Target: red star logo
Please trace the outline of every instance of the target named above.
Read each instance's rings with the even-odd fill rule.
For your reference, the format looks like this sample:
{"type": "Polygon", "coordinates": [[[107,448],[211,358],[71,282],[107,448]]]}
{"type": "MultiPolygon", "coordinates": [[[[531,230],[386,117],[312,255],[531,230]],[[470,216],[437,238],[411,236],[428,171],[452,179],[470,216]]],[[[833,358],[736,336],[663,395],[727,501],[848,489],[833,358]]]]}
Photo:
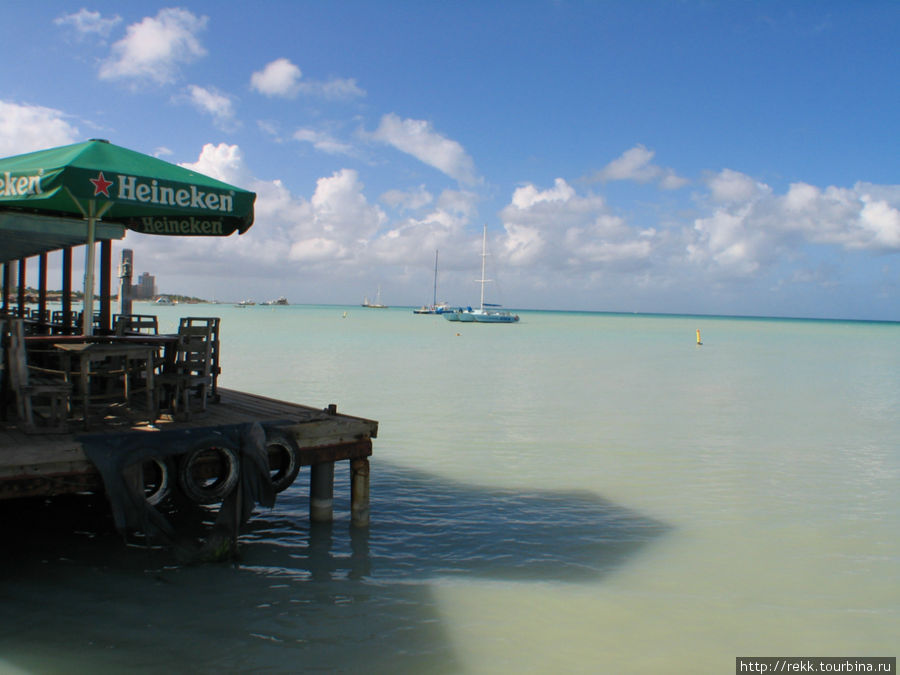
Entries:
{"type": "Polygon", "coordinates": [[[102,193],[104,195],[108,198],[110,197],[108,190],[113,183],[106,180],[102,171],[101,171],[96,179],[89,179],[95,188],[94,197],[102,193]]]}

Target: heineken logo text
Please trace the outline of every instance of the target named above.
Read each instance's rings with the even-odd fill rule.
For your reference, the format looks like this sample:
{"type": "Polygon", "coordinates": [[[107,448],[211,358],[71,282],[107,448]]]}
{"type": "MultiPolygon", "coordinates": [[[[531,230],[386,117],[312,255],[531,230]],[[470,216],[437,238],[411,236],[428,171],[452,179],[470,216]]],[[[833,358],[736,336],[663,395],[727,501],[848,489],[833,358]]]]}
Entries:
{"type": "Polygon", "coordinates": [[[24,196],[42,193],[41,184],[42,174],[17,176],[11,175],[8,171],[0,175],[0,197],[5,197],[24,196]]]}
{"type": "Polygon", "coordinates": [[[117,199],[167,206],[175,206],[183,208],[191,208],[228,213],[233,212],[233,194],[224,194],[199,190],[196,185],[178,188],[159,185],[156,179],[148,182],[139,182],[135,176],[119,175],[117,199]]]}
{"type": "Polygon", "coordinates": [[[195,235],[224,235],[223,221],[206,219],[191,216],[184,218],[164,217],[160,218],[146,217],[139,220],[142,227],[141,231],[150,234],[195,235]]]}

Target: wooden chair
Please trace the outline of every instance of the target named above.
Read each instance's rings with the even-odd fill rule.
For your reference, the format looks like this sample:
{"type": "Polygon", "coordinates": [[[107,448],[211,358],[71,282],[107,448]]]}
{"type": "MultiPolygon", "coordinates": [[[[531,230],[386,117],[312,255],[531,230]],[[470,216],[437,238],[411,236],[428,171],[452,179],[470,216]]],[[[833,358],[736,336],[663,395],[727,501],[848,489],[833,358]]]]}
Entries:
{"type": "Polygon", "coordinates": [[[175,417],[181,419],[189,419],[191,415],[191,394],[195,394],[199,401],[200,409],[205,411],[211,383],[211,359],[212,349],[211,328],[207,325],[186,325],[183,321],[179,328],[174,363],[167,372],[163,372],[156,378],[158,390],[162,392],[175,417]]]}
{"type": "Polygon", "coordinates": [[[217,403],[220,399],[217,388],[217,382],[221,369],[219,364],[220,348],[219,330],[220,330],[220,317],[184,317],[180,319],[179,330],[185,328],[208,327],[210,332],[211,348],[210,361],[210,375],[211,379],[209,387],[209,397],[217,403]]]}
{"type": "Polygon", "coordinates": [[[129,315],[120,314],[114,316],[114,322],[115,332],[117,336],[131,335],[136,334],[150,334],[155,335],[159,333],[157,316],[153,315],[127,314],[129,315]]]}
{"type": "Polygon", "coordinates": [[[10,385],[17,399],[18,415],[26,432],[37,432],[34,419],[39,410],[35,400],[44,399],[48,400],[47,431],[67,432],[67,414],[71,398],[72,384],[64,379],[64,372],[27,365],[23,319],[12,319],[9,323],[9,337],[8,344],[10,385]]]}
{"type": "MultiPolygon", "coordinates": [[[[130,314],[116,314],[114,317],[114,329],[115,335],[119,337],[124,336],[159,335],[158,322],[158,317],[154,315],[130,314]]],[[[157,368],[163,367],[165,361],[162,354],[158,354],[154,360],[154,366],[157,368]]]]}
{"type": "MultiPolygon", "coordinates": [[[[83,311],[78,312],[73,314],[73,320],[74,322],[72,328],[77,333],[81,331],[83,327],[83,311]]],[[[93,315],[92,324],[95,334],[102,329],[101,316],[100,312],[94,312],[93,315]]]]}

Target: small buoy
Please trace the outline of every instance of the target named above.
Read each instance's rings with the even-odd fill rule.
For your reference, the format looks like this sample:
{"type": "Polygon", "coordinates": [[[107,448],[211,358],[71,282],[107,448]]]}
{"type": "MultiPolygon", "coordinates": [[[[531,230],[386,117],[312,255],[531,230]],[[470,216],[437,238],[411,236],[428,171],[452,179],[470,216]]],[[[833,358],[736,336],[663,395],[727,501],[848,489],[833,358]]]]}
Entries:
{"type": "Polygon", "coordinates": [[[457,336],[461,336],[461,333],[457,332],[456,335],[457,336]]]}
{"type": "Polygon", "coordinates": [[[696,331],[696,342],[697,346],[702,345],[700,328],[699,330],[698,328],[696,331]]]}

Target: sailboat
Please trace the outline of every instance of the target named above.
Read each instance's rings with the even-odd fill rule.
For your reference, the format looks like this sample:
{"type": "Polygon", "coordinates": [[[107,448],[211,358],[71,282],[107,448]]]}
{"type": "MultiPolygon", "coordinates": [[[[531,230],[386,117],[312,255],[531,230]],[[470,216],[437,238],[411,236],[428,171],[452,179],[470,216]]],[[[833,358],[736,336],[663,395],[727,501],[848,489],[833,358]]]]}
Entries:
{"type": "Polygon", "coordinates": [[[438,270],[438,251],[436,250],[435,255],[434,274],[433,297],[433,303],[429,306],[424,306],[413,310],[413,314],[442,314],[446,312],[451,311],[446,302],[438,303],[436,301],[436,294],[438,270]]]}
{"type": "Polygon", "coordinates": [[[367,295],[364,300],[361,306],[369,308],[378,308],[380,309],[387,308],[387,306],[381,303],[381,288],[379,284],[377,291],[375,303],[370,303],[367,295]]]}
{"type": "Polygon", "coordinates": [[[514,323],[519,321],[519,316],[500,309],[500,305],[484,302],[484,285],[491,280],[485,278],[485,264],[487,255],[486,248],[486,237],[487,227],[485,224],[483,232],[482,261],[482,270],[480,282],[481,286],[481,300],[479,309],[466,308],[442,313],[444,318],[450,321],[486,323],[514,323]]]}

